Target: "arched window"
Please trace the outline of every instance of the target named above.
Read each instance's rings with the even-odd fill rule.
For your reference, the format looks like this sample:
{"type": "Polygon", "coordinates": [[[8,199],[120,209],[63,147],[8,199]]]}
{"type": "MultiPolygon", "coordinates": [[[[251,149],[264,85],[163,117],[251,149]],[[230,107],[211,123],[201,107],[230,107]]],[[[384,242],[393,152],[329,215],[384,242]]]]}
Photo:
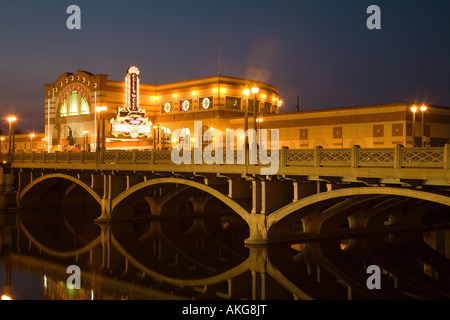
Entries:
{"type": "Polygon", "coordinates": [[[70,101],[69,114],[71,116],[80,114],[78,112],[78,91],[76,90],[72,91],[71,90],[69,97],[70,101]]]}
{"type": "Polygon", "coordinates": [[[61,105],[60,110],[60,116],[63,117],[70,116],[83,115],[90,114],[90,110],[89,105],[87,101],[81,94],[79,90],[73,90],[65,97],[61,105]]]}
{"type": "Polygon", "coordinates": [[[63,103],[61,105],[60,112],[60,116],[63,117],[67,116],[67,99],[64,99],[63,103]]]}

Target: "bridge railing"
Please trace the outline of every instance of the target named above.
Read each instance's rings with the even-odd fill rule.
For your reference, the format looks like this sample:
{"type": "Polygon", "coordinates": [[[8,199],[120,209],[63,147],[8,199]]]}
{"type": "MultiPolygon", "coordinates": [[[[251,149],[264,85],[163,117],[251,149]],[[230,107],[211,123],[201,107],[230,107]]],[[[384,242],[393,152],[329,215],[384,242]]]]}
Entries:
{"type": "MultiPolygon", "coordinates": [[[[450,147],[447,143],[444,147],[412,148],[405,148],[399,144],[392,148],[361,148],[355,145],[351,148],[333,149],[326,149],[319,146],[313,149],[289,149],[283,146],[279,151],[279,166],[342,167],[375,167],[398,168],[450,168],[450,147]]],[[[58,152],[52,153],[42,152],[6,154],[8,153],[0,153],[0,161],[4,163],[94,163],[117,164],[172,164],[171,150],[161,150],[143,151],[135,150],[129,151],[117,150],[102,152],[58,152]]],[[[242,154],[235,151],[231,163],[238,164],[243,164],[242,154]]],[[[258,152],[257,163],[267,163],[271,154],[268,149],[266,159],[261,159],[258,152]]],[[[223,152],[223,163],[230,163],[231,158],[226,161],[226,152],[223,152]]],[[[194,164],[194,156],[192,152],[191,160],[194,164]]],[[[212,156],[216,156],[213,151],[212,156]]]]}

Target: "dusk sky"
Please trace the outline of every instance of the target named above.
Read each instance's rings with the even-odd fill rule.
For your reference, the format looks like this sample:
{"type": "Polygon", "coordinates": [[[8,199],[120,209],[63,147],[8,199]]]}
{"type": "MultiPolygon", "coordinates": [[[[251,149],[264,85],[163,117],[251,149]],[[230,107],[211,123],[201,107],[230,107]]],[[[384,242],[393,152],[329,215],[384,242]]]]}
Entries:
{"type": "Polygon", "coordinates": [[[109,79],[123,81],[127,68],[133,64],[140,69],[140,83],[159,84],[217,75],[218,71],[219,36],[221,40],[221,74],[236,77],[245,77],[269,83],[279,88],[281,98],[285,103],[280,112],[296,112],[297,96],[300,96],[300,111],[409,101],[450,107],[450,0],[419,1],[387,0],[288,0],[172,1],[168,0],[126,1],[35,1],[1,1],[0,12],[0,100],[1,128],[7,133],[7,115],[14,114],[18,117],[17,128],[27,132],[44,130],[44,84],[54,82],[62,73],[80,70],[109,75],[109,79]],[[78,5],[81,10],[81,30],[69,30],[65,24],[70,15],[65,12],[69,5],[78,5]],[[381,30],[369,30],[365,24],[370,15],[366,11],[370,5],[378,5],[381,10],[381,30]]]}

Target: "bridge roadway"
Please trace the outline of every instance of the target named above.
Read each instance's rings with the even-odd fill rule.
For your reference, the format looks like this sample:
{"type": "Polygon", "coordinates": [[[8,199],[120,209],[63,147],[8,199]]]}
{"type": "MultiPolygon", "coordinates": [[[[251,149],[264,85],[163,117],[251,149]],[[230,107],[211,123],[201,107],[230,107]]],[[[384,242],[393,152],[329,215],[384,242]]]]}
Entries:
{"type": "Polygon", "coordinates": [[[301,226],[301,235],[314,234],[331,234],[339,231],[339,225],[346,219],[354,230],[383,227],[388,219],[390,224],[420,223],[426,214],[449,214],[450,198],[450,153],[448,144],[441,148],[405,148],[400,145],[390,148],[373,148],[325,149],[321,148],[292,150],[284,147],[278,151],[278,156],[270,158],[271,162],[261,158],[253,165],[240,164],[239,154],[235,153],[232,163],[216,164],[173,164],[170,150],[152,151],[112,151],[93,153],[17,153],[12,155],[2,154],[0,158],[4,161],[3,181],[12,181],[15,187],[17,207],[26,208],[54,204],[76,205],[91,201],[101,207],[100,221],[129,218],[132,210],[139,201],[144,201],[152,215],[167,216],[180,211],[180,204],[189,201],[195,214],[201,214],[218,201],[239,215],[249,227],[248,244],[263,244],[274,241],[288,240],[290,236],[283,231],[286,224],[301,226]],[[277,173],[270,175],[262,175],[260,169],[278,165],[277,173]]]}

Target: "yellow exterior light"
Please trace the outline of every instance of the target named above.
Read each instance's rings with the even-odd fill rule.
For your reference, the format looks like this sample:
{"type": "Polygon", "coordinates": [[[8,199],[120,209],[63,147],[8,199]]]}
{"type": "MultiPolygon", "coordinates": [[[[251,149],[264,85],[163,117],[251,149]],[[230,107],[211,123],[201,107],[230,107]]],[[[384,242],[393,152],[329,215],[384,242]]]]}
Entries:
{"type": "Polygon", "coordinates": [[[420,108],[421,111],[423,112],[427,110],[427,107],[424,105],[423,104],[420,108]]]}
{"type": "Polygon", "coordinates": [[[213,93],[216,93],[217,92],[217,88],[213,88],[213,93]]]}
{"type": "Polygon", "coordinates": [[[11,122],[12,122],[16,121],[16,117],[14,116],[10,116],[12,117],[8,117],[8,121],[11,122]]]}
{"type": "Polygon", "coordinates": [[[192,91],[192,96],[197,96],[198,94],[198,92],[196,91],[192,91]]]}
{"type": "Polygon", "coordinates": [[[415,113],[417,110],[417,108],[414,104],[411,108],[411,111],[415,113]]]}
{"type": "Polygon", "coordinates": [[[247,88],[243,90],[244,95],[246,95],[248,97],[250,93],[250,89],[247,89],[247,88]]]}
{"type": "Polygon", "coordinates": [[[262,96],[262,99],[266,99],[266,95],[264,93],[262,96]]]}
{"type": "Polygon", "coordinates": [[[224,88],[223,88],[219,91],[223,94],[227,93],[226,92],[226,89],[224,88]]]}
{"type": "Polygon", "coordinates": [[[259,88],[255,87],[254,86],[251,90],[253,94],[257,94],[259,92],[259,88]]]}
{"type": "Polygon", "coordinates": [[[178,95],[177,94],[173,94],[173,97],[174,99],[178,97],[178,95]]]}
{"type": "Polygon", "coordinates": [[[191,142],[195,143],[193,142],[195,142],[195,138],[193,136],[191,139],[191,142]]]}
{"type": "Polygon", "coordinates": [[[35,134],[33,133],[29,135],[30,138],[34,138],[35,136],[35,134]]]}

